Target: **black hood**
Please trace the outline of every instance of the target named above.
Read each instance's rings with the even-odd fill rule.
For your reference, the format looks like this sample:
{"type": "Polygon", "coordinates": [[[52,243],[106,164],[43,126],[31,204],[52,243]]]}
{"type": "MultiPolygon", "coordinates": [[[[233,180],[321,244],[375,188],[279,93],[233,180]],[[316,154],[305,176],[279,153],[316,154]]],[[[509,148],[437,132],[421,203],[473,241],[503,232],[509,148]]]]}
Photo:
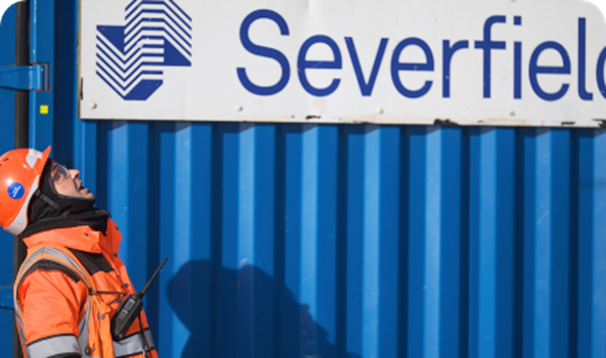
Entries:
{"type": "Polygon", "coordinates": [[[96,200],[94,197],[90,199],[64,196],[56,192],[51,180],[51,168],[54,161],[50,158],[45,166],[40,180],[40,184],[38,189],[33,196],[28,208],[28,225],[24,232],[19,235],[22,239],[37,233],[54,229],[81,226],[89,226],[94,230],[99,231],[105,234],[107,230],[107,221],[109,217],[109,212],[100,210],[94,206],[96,200]]]}
{"type": "Polygon", "coordinates": [[[28,214],[29,224],[32,224],[40,220],[55,217],[67,217],[85,213],[94,210],[95,198],[88,199],[64,196],[56,192],[51,180],[51,168],[54,161],[50,158],[46,164],[40,179],[39,194],[33,196],[28,209],[28,214]]]}

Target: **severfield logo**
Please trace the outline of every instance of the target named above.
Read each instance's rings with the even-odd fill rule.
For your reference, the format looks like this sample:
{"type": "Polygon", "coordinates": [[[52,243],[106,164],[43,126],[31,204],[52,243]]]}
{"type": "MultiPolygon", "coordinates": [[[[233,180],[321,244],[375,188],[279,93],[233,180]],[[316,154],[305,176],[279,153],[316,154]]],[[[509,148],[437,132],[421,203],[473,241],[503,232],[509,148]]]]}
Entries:
{"type": "Polygon", "coordinates": [[[164,74],[163,68],[169,66],[190,67],[192,59],[192,20],[173,0],[133,0],[125,7],[125,26],[115,26],[101,25],[97,26],[96,57],[96,74],[121,97],[125,100],[134,101],[145,101],[163,84],[164,74]]]}

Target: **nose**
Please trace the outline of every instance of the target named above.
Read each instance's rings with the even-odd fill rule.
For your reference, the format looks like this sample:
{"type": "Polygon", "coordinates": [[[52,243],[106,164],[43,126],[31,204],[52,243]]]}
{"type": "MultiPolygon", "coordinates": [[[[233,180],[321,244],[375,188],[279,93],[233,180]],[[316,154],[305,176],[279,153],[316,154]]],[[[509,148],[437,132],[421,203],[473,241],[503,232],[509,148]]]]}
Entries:
{"type": "Polygon", "coordinates": [[[80,174],[80,171],[76,169],[69,169],[69,173],[71,178],[75,180],[75,179],[79,178],[80,174]]]}

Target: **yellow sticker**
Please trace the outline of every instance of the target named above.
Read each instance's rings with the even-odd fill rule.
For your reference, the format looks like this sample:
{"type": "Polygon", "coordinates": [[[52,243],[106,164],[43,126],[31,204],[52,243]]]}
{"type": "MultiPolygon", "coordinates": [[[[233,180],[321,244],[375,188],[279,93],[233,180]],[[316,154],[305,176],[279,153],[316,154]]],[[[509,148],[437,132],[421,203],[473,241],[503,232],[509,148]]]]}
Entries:
{"type": "Polygon", "coordinates": [[[49,113],[49,106],[47,105],[41,105],[40,108],[40,114],[41,114],[45,115],[49,113]]]}

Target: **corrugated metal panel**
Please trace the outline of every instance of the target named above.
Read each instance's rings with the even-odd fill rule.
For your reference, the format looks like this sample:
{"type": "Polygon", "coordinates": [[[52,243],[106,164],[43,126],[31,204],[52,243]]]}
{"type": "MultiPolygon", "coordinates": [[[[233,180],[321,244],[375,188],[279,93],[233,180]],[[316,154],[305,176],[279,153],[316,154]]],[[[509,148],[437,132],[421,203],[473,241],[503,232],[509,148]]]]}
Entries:
{"type": "Polygon", "coordinates": [[[359,357],[606,357],[606,296],[606,130],[285,125],[96,122],[82,124],[96,139],[96,146],[88,145],[73,155],[82,159],[84,181],[99,195],[99,206],[109,208],[125,237],[121,252],[136,286],[140,288],[164,255],[170,260],[146,301],[163,357],[291,357],[296,356],[359,357]]]}
{"type": "Polygon", "coordinates": [[[98,206],[109,209],[125,237],[121,253],[136,287],[140,289],[165,255],[171,259],[147,297],[146,307],[162,357],[533,357],[606,357],[606,158],[606,130],[367,126],[272,125],[165,122],[83,122],[76,118],[77,1],[57,2],[55,103],[53,141],[55,159],[81,169],[85,184],[98,195],[98,206]]]}
{"type": "MultiPolygon", "coordinates": [[[[15,39],[16,17],[16,6],[12,5],[2,16],[0,24],[0,58],[0,67],[9,66],[13,66],[15,62],[15,39]]],[[[14,148],[14,121],[15,113],[14,108],[15,100],[15,96],[13,91],[6,89],[0,88],[0,105],[2,129],[0,132],[0,151],[3,153],[14,148]]],[[[13,236],[0,229],[0,252],[5,253],[0,260],[0,288],[8,288],[12,285],[13,267],[13,236]]],[[[0,312],[0,347],[12,347],[12,333],[14,320],[12,311],[1,307],[0,312]]]]}

